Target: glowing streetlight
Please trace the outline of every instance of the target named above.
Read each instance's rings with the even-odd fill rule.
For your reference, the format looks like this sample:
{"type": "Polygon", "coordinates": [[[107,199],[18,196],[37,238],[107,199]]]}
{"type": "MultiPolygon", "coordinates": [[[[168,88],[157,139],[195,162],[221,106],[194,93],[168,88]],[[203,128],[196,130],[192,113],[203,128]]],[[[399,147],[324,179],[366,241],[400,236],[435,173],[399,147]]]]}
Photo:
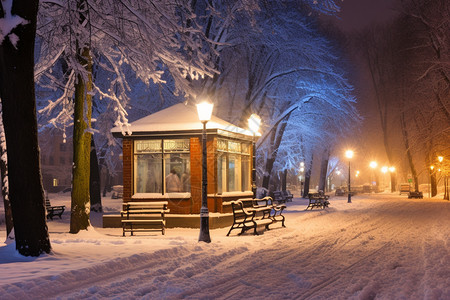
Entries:
{"type": "Polygon", "coordinates": [[[299,170],[300,174],[299,178],[300,180],[300,194],[302,198],[303,196],[303,184],[304,184],[302,180],[302,176],[305,170],[305,164],[304,162],[300,162],[300,166],[299,170]]]}
{"type": "MultiPolygon", "coordinates": [[[[374,174],[375,178],[375,192],[378,191],[378,186],[377,188],[378,182],[377,173],[375,171],[376,167],[377,169],[378,163],[375,161],[371,161],[369,165],[372,169],[372,173],[374,174]]],[[[373,185],[373,182],[372,183],[373,185]]]]}
{"type": "Polygon", "coordinates": [[[199,241],[210,243],[211,241],[209,231],[209,214],[207,202],[207,150],[206,143],[207,145],[206,126],[207,122],[210,120],[212,113],[213,107],[213,103],[203,102],[197,105],[197,110],[199,119],[203,125],[202,134],[202,197],[200,215],[201,222],[200,225],[200,230],[199,241]]]}
{"type": "Polygon", "coordinates": [[[394,171],[395,173],[396,168],[392,166],[390,167],[389,168],[389,172],[393,173],[394,171]]]}
{"type": "Polygon", "coordinates": [[[261,118],[257,115],[256,114],[252,114],[248,120],[248,125],[253,134],[252,145],[252,186],[253,198],[256,198],[256,189],[257,191],[256,184],[256,160],[255,137],[259,130],[261,122],[261,118]]]}
{"type": "Polygon", "coordinates": [[[438,156],[438,160],[441,164],[444,158],[443,156],[438,156]]]}
{"type": "Polygon", "coordinates": [[[351,203],[351,174],[350,161],[354,154],[355,153],[351,150],[347,150],[345,153],[345,156],[349,159],[348,176],[348,203],[351,203]]]}
{"type": "Polygon", "coordinates": [[[384,173],[384,174],[388,172],[388,167],[387,166],[383,166],[381,169],[381,172],[384,173]]]}

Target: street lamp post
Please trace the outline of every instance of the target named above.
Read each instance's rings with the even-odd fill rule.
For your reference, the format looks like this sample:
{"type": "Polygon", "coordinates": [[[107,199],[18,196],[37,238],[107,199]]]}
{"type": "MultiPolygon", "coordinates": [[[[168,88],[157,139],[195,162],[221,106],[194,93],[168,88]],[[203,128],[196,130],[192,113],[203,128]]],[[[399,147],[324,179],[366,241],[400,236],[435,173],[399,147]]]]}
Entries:
{"type": "Polygon", "coordinates": [[[386,173],[388,172],[388,168],[387,166],[383,166],[381,169],[381,171],[383,174],[383,192],[385,189],[385,181],[386,173]]]}
{"type": "Polygon", "coordinates": [[[349,159],[348,174],[348,203],[351,203],[351,174],[350,161],[353,156],[354,152],[351,150],[347,150],[345,154],[348,159],[349,159]]]}
{"type": "MultiPolygon", "coordinates": [[[[369,165],[372,169],[372,172],[374,176],[375,182],[375,190],[379,189],[378,188],[378,180],[377,176],[375,172],[375,168],[376,169],[378,165],[376,161],[371,161],[369,165]]],[[[373,181],[372,184],[373,186],[373,181]]]]}
{"type": "Polygon", "coordinates": [[[393,179],[392,179],[394,175],[393,174],[396,170],[397,169],[393,166],[390,166],[389,169],[389,171],[391,175],[390,174],[390,179],[391,193],[395,191],[396,189],[395,181],[393,182],[393,179]],[[395,184],[393,186],[392,182],[393,183],[395,184]]]}
{"type": "Polygon", "coordinates": [[[213,103],[203,102],[197,105],[197,110],[199,119],[203,125],[202,132],[202,195],[200,215],[200,228],[199,241],[210,243],[211,241],[209,231],[209,214],[207,200],[207,146],[206,123],[210,120],[213,107],[213,103]]]}
{"type": "Polygon", "coordinates": [[[261,119],[258,115],[254,114],[252,114],[248,120],[248,125],[253,134],[252,145],[252,175],[251,173],[252,179],[252,186],[253,198],[256,198],[256,193],[257,189],[256,184],[256,149],[255,145],[256,145],[255,141],[256,135],[258,132],[261,123],[261,119]]]}

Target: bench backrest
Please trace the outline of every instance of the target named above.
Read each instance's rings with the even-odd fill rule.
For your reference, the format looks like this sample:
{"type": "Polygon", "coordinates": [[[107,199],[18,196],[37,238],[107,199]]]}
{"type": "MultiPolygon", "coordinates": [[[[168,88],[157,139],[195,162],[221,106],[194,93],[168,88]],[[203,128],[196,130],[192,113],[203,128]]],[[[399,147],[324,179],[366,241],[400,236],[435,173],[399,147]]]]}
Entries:
{"type": "Polygon", "coordinates": [[[234,201],[231,201],[231,204],[234,217],[235,220],[240,220],[250,218],[249,215],[249,214],[245,209],[242,201],[238,200],[234,201]]]}
{"type": "Polygon", "coordinates": [[[124,211],[137,210],[151,209],[158,210],[167,210],[168,202],[166,201],[159,201],[157,202],[131,202],[123,203],[123,209],[124,211]]]}
{"type": "Polygon", "coordinates": [[[253,207],[255,203],[253,198],[242,198],[235,201],[241,201],[243,205],[244,208],[249,208],[253,207]]]}

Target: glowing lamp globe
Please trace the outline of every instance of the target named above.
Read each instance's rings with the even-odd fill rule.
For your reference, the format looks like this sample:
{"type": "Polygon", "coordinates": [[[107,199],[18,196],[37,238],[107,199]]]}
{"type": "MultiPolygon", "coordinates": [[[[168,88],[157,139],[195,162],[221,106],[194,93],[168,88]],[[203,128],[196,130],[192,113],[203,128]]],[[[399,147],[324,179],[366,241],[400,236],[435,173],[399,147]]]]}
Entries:
{"type": "Polygon", "coordinates": [[[214,105],[211,103],[205,101],[196,105],[199,119],[202,122],[208,122],[211,118],[213,107],[214,105]]]}
{"type": "Polygon", "coordinates": [[[345,156],[350,159],[353,157],[354,153],[352,150],[348,150],[345,152],[345,156]]]}
{"type": "Polygon", "coordinates": [[[261,122],[261,118],[256,114],[252,114],[248,120],[248,125],[251,131],[255,134],[257,133],[260,127],[261,122]]]}

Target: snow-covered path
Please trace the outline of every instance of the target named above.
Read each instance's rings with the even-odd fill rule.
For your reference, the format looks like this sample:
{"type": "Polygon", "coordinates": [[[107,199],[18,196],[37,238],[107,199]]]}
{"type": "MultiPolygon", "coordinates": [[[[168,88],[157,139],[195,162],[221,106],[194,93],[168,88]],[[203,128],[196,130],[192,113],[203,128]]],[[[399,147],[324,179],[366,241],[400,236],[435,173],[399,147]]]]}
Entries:
{"type": "Polygon", "coordinates": [[[52,240],[55,253],[37,261],[21,263],[20,268],[29,268],[30,272],[38,272],[36,268],[51,264],[53,260],[68,265],[69,270],[59,270],[56,263],[53,276],[50,269],[45,275],[27,275],[0,286],[1,299],[47,299],[51,298],[70,299],[94,299],[105,298],[128,299],[237,299],[245,298],[314,299],[450,299],[450,202],[441,200],[409,200],[397,195],[355,196],[352,204],[347,204],[344,196],[331,198],[331,206],[328,210],[303,211],[306,206],[304,200],[296,200],[288,206],[286,229],[277,224],[260,236],[247,235],[225,237],[228,228],[211,231],[212,244],[197,243],[198,230],[180,229],[169,229],[166,236],[145,236],[120,238],[120,230],[97,229],[95,234],[73,241],[68,240],[73,236],[54,233],[52,240]],[[72,255],[67,244],[75,246],[79,256],[72,255]],[[90,264],[76,264],[85,254],[90,264]],[[103,259],[97,263],[90,257],[93,253],[103,259]]]}

